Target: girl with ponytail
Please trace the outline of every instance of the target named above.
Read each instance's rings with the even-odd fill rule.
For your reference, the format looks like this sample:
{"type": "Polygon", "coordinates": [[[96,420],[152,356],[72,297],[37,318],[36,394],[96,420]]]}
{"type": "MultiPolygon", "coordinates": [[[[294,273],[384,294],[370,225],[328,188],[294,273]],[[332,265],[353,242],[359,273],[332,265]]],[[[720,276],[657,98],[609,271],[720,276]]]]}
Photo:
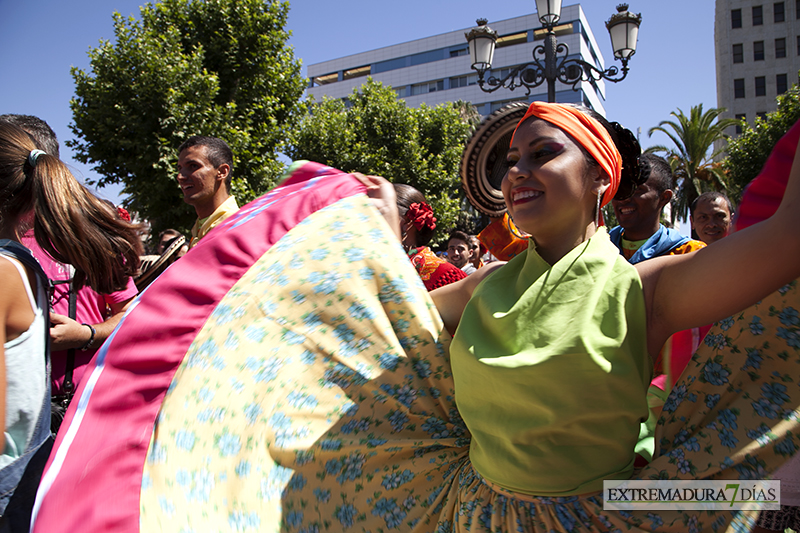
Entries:
{"type": "MultiPolygon", "coordinates": [[[[38,149],[33,139],[23,130],[9,123],[0,122],[0,342],[0,422],[5,438],[0,450],[0,513],[7,522],[29,517],[33,494],[27,480],[34,480],[33,491],[49,451],[45,445],[50,435],[50,402],[48,352],[49,335],[48,280],[28,249],[19,244],[22,236],[32,223],[37,243],[57,261],[72,264],[76,271],[76,286],[89,285],[97,291],[107,293],[124,288],[128,279],[138,268],[141,246],[135,226],[121,220],[107,206],[79,184],[60,160],[38,149]]],[[[16,521],[11,529],[25,526],[16,521]]]]}
{"type": "Polygon", "coordinates": [[[31,162],[27,156],[37,148],[30,136],[22,130],[10,124],[0,124],[0,224],[5,232],[17,231],[19,237],[29,215],[33,214],[34,234],[39,245],[57,261],[76,267],[76,286],[89,285],[99,293],[108,293],[125,288],[128,277],[133,275],[138,268],[141,246],[136,227],[122,220],[75,179],[64,164],[57,158],[41,152],[31,162]]]}

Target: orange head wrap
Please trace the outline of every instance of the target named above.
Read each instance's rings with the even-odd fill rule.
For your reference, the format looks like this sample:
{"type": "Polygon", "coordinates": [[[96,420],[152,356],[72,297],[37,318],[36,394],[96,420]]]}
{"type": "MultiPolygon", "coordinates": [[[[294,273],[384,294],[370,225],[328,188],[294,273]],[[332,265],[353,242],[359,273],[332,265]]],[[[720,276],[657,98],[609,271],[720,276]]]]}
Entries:
{"type": "Polygon", "coordinates": [[[610,178],[610,185],[603,194],[602,206],[607,205],[617,192],[621,176],[622,162],[621,156],[606,128],[596,120],[572,106],[534,101],[518,124],[514,131],[514,135],[520,125],[533,115],[558,127],[568,134],[584,148],[598,163],[600,167],[610,178]]]}

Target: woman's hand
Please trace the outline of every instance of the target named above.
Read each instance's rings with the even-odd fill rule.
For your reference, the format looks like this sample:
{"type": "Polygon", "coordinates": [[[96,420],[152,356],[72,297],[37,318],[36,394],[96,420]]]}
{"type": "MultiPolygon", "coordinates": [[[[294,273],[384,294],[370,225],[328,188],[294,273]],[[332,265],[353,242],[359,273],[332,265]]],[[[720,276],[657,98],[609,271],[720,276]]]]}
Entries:
{"type": "Polygon", "coordinates": [[[384,217],[391,228],[399,240],[401,239],[399,213],[396,201],[396,193],[394,187],[389,181],[382,177],[378,176],[369,176],[358,173],[353,173],[353,176],[357,178],[366,188],[368,197],[372,198],[372,203],[384,217]]]}

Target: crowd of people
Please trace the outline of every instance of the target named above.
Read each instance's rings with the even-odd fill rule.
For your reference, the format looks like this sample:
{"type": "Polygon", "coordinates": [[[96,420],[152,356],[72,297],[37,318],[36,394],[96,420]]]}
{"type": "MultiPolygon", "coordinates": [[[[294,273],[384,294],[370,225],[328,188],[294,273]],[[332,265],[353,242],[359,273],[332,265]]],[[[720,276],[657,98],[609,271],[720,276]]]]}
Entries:
{"type": "Polygon", "coordinates": [[[607,479],[760,479],[777,473],[791,491],[800,477],[790,459],[797,447],[799,397],[796,278],[800,276],[800,240],[796,235],[800,183],[796,134],[788,162],[774,166],[787,191],[772,215],[748,228],[733,227],[734,207],[722,192],[703,193],[690,205],[693,240],[662,224],[663,210],[672,201],[673,174],[665,159],[642,152],[632,133],[583,107],[533,102],[513,134],[502,190],[508,211],[477,235],[451,230],[443,259],[429,248],[438,220],[423,194],[412,187],[302,161],[290,166],[278,188],[240,209],[231,193],[234,157],[224,140],[195,135],[178,147],[177,186],[198,215],[189,239],[174,229],[158,234],[150,259],[142,251],[141,228],[79,185],[59,158],[56,136],[42,120],[24,115],[0,115],[0,319],[4,357],[0,359],[0,414],[6,441],[0,459],[0,528],[10,531],[268,530],[559,531],[718,531],[728,524],[742,532],[796,526],[794,506],[756,518],[753,513],[672,511],[649,513],[604,511],[600,490],[607,479]],[[619,226],[606,230],[601,209],[610,203],[619,226]]]}

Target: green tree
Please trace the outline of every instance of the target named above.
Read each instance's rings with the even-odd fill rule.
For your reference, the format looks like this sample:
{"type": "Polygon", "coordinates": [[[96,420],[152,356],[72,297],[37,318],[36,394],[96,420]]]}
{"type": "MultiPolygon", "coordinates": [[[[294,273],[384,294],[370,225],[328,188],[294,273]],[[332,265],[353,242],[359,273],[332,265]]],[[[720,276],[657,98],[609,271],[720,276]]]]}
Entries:
{"type": "Polygon", "coordinates": [[[310,99],[309,110],[291,138],[287,152],[290,158],[313,160],[345,171],[384,176],[393,183],[403,183],[415,187],[426,196],[437,217],[437,231],[434,242],[446,237],[445,232],[455,226],[458,218],[460,185],[459,171],[462,151],[475,122],[468,103],[458,102],[429,107],[424,104],[417,108],[408,108],[403,100],[398,100],[393,90],[369,78],[364,85],[354,90],[346,103],[339,99],[324,98],[320,103],[310,99]]]}
{"type": "Polygon", "coordinates": [[[186,231],[196,216],[191,207],[185,204],[174,180],[178,146],[191,135],[212,135],[226,140],[234,152],[233,193],[241,203],[250,200],[271,187],[284,166],[276,159],[287,131],[299,120],[304,81],[300,74],[300,63],[286,43],[289,34],[284,30],[289,3],[254,0],[164,0],[141,8],[141,21],[114,13],[116,43],[105,41],[90,51],[91,71],[72,68],[76,89],[72,104],[74,123],[70,126],[78,139],[69,143],[79,161],[92,164],[102,176],[94,185],[123,184],[128,207],[151,221],[154,232],[170,226],[186,231]]]}
{"type": "Polygon", "coordinates": [[[728,158],[723,162],[729,178],[731,199],[738,203],[745,186],[758,175],[776,143],[800,118],[800,89],[795,85],[788,92],[778,96],[776,111],[767,114],[765,118],[757,118],[752,126],[743,123],[742,134],[728,143],[728,158]]]}
{"type": "Polygon", "coordinates": [[[734,119],[719,119],[719,115],[726,110],[713,108],[703,112],[703,104],[692,107],[688,117],[681,109],[671,113],[675,120],[665,120],[649,130],[649,136],[658,131],[667,135],[675,146],[671,147],[660,145],[649,148],[648,152],[664,152],[673,170],[675,182],[676,198],[673,205],[672,216],[673,223],[678,218],[687,218],[691,204],[702,193],[711,190],[725,191],[726,187],[725,174],[721,164],[713,160],[721,152],[713,150],[714,142],[728,137],[723,131],[730,126],[739,123],[734,119]]]}

